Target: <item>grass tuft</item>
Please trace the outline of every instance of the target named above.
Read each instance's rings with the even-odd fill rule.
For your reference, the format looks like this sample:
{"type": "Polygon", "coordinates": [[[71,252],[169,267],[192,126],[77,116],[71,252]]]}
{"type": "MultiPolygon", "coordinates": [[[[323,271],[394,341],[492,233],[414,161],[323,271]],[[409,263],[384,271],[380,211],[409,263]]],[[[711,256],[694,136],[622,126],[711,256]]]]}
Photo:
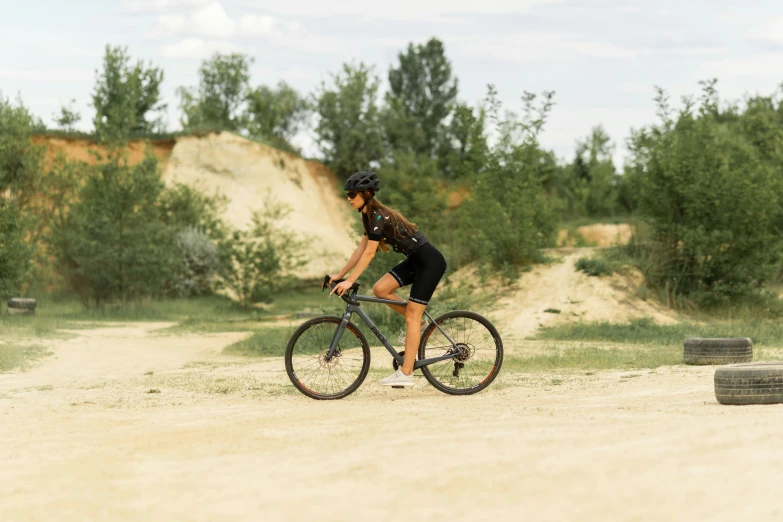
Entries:
{"type": "Polygon", "coordinates": [[[771,321],[745,322],[712,322],[704,324],[685,322],[672,325],[658,325],[649,318],[633,320],[626,324],[618,324],[603,322],[585,322],[541,328],[536,338],[540,339],[570,341],[605,341],[628,344],[650,344],[660,346],[682,346],[686,337],[750,337],[755,345],[783,346],[783,324],[771,321]]]}
{"type": "Polygon", "coordinates": [[[283,356],[288,342],[295,328],[283,327],[276,327],[274,328],[265,328],[256,332],[247,338],[227,346],[223,351],[224,354],[237,355],[254,357],[283,356]]]}

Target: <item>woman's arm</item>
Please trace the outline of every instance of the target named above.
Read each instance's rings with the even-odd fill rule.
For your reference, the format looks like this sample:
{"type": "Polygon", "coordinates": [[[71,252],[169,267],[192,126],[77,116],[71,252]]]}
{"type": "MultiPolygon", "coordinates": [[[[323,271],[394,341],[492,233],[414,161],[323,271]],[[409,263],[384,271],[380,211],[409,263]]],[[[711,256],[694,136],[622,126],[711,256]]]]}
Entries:
{"type": "Polygon", "coordinates": [[[368,240],[367,236],[362,236],[360,243],[357,247],[352,255],[343,268],[339,273],[336,279],[340,279],[344,277],[348,272],[356,266],[360,259],[367,246],[368,240]]]}
{"type": "Polygon", "coordinates": [[[363,271],[367,268],[377,252],[379,241],[374,241],[366,240],[366,247],[360,257],[358,263],[347,280],[352,284],[356,282],[363,271]]]}

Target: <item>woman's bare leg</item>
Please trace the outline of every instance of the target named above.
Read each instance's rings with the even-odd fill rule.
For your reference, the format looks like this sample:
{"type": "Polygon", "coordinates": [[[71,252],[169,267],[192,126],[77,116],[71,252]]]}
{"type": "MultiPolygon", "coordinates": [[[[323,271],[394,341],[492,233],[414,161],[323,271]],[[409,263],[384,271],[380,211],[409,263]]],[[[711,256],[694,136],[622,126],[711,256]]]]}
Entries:
{"type": "Polygon", "coordinates": [[[409,301],[405,313],[406,324],[405,355],[403,364],[401,369],[404,374],[409,375],[413,374],[416,356],[421,336],[422,316],[427,306],[415,302],[409,301]]]}
{"type": "MultiPolygon", "coordinates": [[[[373,292],[376,297],[379,298],[404,302],[402,298],[396,295],[394,291],[401,287],[394,277],[387,272],[381,279],[379,279],[373,287],[373,292]]],[[[404,316],[406,315],[406,305],[391,305],[390,303],[389,307],[398,313],[404,316]]]]}

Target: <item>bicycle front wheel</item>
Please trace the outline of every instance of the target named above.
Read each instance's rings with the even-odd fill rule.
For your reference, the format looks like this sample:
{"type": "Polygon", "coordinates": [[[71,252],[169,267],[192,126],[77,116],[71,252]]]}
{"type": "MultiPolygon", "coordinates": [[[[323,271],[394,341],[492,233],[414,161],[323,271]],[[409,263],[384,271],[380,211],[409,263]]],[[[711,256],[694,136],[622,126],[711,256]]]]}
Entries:
{"type": "Polygon", "coordinates": [[[293,334],[289,341],[285,354],[286,371],[291,381],[298,390],[313,399],[326,400],[344,398],[356,390],[366,377],[370,364],[370,352],[367,340],[354,324],[348,323],[341,337],[331,360],[326,360],[330,344],[341,322],[341,317],[324,316],[312,319],[301,325],[293,334]]]}
{"type": "Polygon", "coordinates": [[[455,395],[467,395],[479,392],[489,386],[499,373],[503,360],[503,347],[500,335],[490,321],[478,314],[466,311],[453,311],[440,316],[424,330],[419,348],[419,359],[433,358],[457,352],[456,357],[429,365],[421,368],[422,373],[432,386],[445,393],[455,395]],[[454,344],[437,328],[436,323],[453,340],[454,344]]]}

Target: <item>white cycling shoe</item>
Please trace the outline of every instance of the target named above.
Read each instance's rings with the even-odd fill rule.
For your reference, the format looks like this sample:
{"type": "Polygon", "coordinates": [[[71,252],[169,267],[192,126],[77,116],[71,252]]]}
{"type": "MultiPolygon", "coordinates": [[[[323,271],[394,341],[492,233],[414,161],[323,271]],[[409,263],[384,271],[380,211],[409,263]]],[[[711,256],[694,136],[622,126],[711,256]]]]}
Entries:
{"type": "Polygon", "coordinates": [[[400,368],[396,371],[390,376],[385,378],[378,381],[379,384],[384,386],[407,387],[411,387],[415,384],[413,375],[405,375],[400,368]]]}

